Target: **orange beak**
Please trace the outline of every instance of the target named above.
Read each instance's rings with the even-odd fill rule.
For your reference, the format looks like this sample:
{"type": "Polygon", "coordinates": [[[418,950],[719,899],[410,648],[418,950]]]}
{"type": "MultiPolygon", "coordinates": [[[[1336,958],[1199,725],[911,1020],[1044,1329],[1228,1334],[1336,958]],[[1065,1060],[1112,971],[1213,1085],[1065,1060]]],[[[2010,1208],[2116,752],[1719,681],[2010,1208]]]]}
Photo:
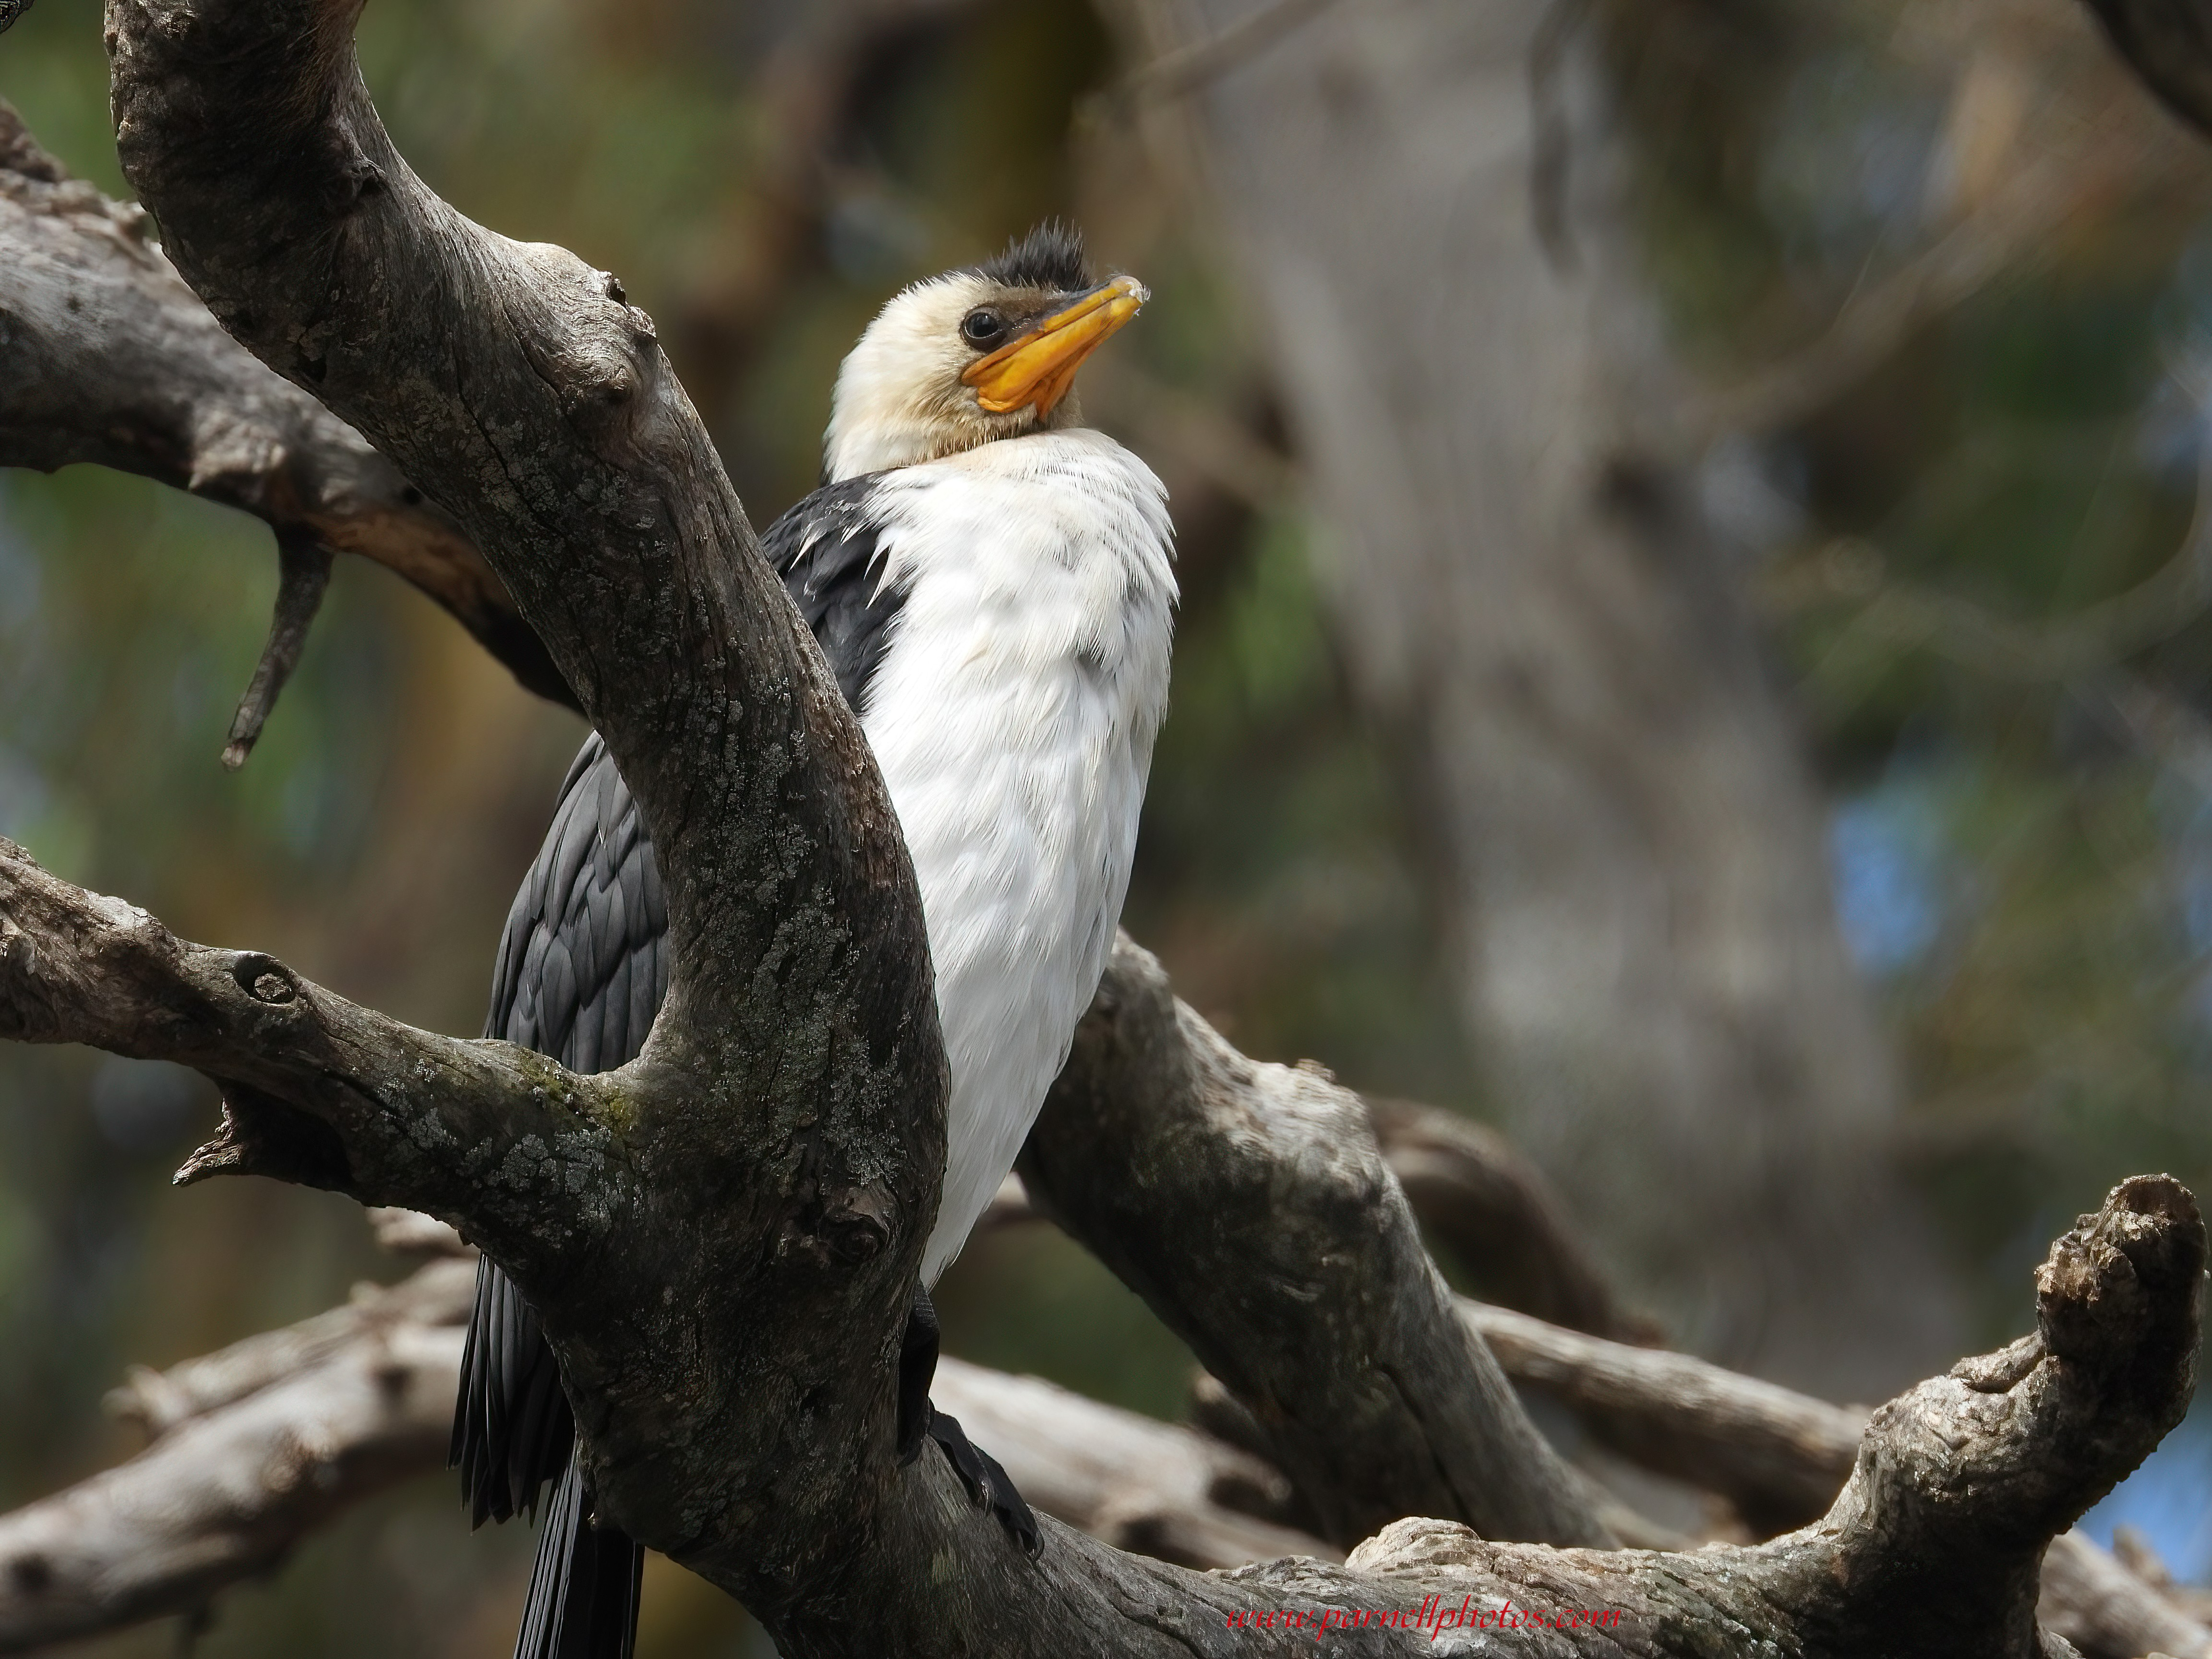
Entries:
{"type": "Polygon", "coordinates": [[[1042,319],[1026,333],[970,365],[961,375],[962,382],[975,388],[981,408],[990,413],[1005,413],[1033,404],[1041,419],[1065,396],[1084,360],[1135,315],[1150,297],[1147,290],[1133,277],[1121,275],[1086,294],[1062,311],[1042,319]]]}

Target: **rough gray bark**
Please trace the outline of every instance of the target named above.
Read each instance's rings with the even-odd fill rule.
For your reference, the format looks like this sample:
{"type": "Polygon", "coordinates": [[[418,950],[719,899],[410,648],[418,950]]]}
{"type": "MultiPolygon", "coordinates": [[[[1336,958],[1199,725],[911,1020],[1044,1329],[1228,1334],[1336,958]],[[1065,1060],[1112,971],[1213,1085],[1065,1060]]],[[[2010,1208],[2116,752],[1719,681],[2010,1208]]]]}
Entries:
{"type": "MultiPolygon", "coordinates": [[[[1127,1556],[1048,1522],[1043,1561],[1024,1561],[933,1457],[900,1468],[890,1455],[890,1359],[941,1164],[943,1069],[913,882],[865,745],[749,533],[696,419],[618,284],[556,250],[507,243],[440,204],[393,154],[358,78],[346,0],[114,0],[108,24],[124,166],[165,226],[171,255],[228,328],[333,407],[450,508],[501,578],[623,768],[664,859],[676,966],[669,1001],[639,1062],[584,1079],[504,1045],[432,1037],[347,1004],[264,957],[183,945],[131,907],[71,889],[0,844],[0,1033],[190,1063],[224,1084],[226,1127],[185,1172],[262,1171],[444,1215],[500,1257],[542,1312],[581,1426],[600,1504],[623,1528],[739,1596],[791,1656],[945,1650],[1067,1654],[1308,1651],[1312,1624],[1231,1628],[1238,1614],[1291,1606],[1413,1611],[1449,1591],[1474,1609],[1620,1609],[1617,1626],[1498,1632],[1501,1652],[1707,1653],[1720,1630],[1783,1651],[2013,1656],[2063,1650],[2034,1632],[2032,1580],[2043,1545],[2179,1420],[2192,1380],[2204,1231],[2190,1196],[2161,1177],[2131,1182],[2052,1253],[2036,1335],[1878,1413],[1850,1486],[1823,1525],[1759,1548],[1667,1556],[1482,1543],[1447,1522],[1401,1523],[1348,1567],[1293,1559],[1219,1578],[1127,1556]]],[[[1296,1207],[1319,1127],[1360,1136],[1357,1105],[1283,1089],[1286,1196],[1296,1207]]],[[[1200,1170],[1183,1187],[1251,1203],[1249,1156],[1166,1112],[1200,1170]]],[[[1433,1270],[1418,1259],[1383,1333],[1431,1341],[1433,1270]]],[[[1365,1620],[1338,1635],[1346,1653],[1432,1651],[1429,1634],[1365,1620]]],[[[1296,1415],[1356,1354],[1326,1352],[1284,1413],[1296,1415]]],[[[1367,1224],[1395,1260],[1403,1210],[1384,1203],[1367,1224]]],[[[1359,1331],[1367,1320],[1325,1306],[1297,1331],[1359,1331]]],[[[1165,1214],[1207,1251],[1212,1216],[1165,1214]]],[[[1170,1272],[1163,1292],[1202,1305],[1170,1272]]]]}
{"type": "Polygon", "coordinates": [[[70,177],[38,146],[12,107],[0,100],[0,464],[46,471],[87,461],[143,475],[255,514],[301,545],[355,553],[392,568],[450,612],[530,690],[573,706],[574,701],[491,568],[458,526],[360,436],[314,399],[270,371],[222,330],[155,244],[146,214],[70,177]]]}
{"type": "Polygon", "coordinates": [[[1346,1547],[1407,1512],[1463,1522],[1486,1535],[1591,1544],[1610,1541],[1588,1503],[1516,1404],[1487,1351],[1454,1318],[1450,1293],[1427,1256],[1409,1208],[1370,1133],[1361,1099],[1317,1071],[1255,1062],[1238,1053],[1172,994],[1157,961],[1123,935],[1017,1168],[1032,1201],[1136,1291],[1263,1428],[1270,1454],[1315,1507],[1322,1533],[1346,1547]],[[1325,1369],[1311,1363],[1316,1347],[1339,1358],[1325,1369]]]}
{"type": "MultiPolygon", "coordinates": [[[[1516,1142],[1541,1163],[1600,1234],[1633,1294],[1675,1314],[1699,1347],[1796,1382],[1875,1398],[1953,1346],[1941,1269],[1886,1172],[1895,1093],[1887,1051],[1833,920],[1820,804],[1733,580],[1732,550],[1702,516],[1694,482],[1663,460],[1676,394],[1622,225],[1602,96],[1567,30],[1595,10],[1537,0],[1374,0],[1327,10],[1216,76],[1188,100],[1186,131],[1272,337],[1272,354],[1325,527],[1322,568],[1361,697],[1384,719],[1417,732],[1438,845],[1457,890],[1457,948],[1471,1029],[1516,1142]],[[1533,194],[1535,53],[1552,20],[1547,94],[1569,157],[1559,234],[1547,251],[1533,194]]],[[[1265,0],[1125,0],[1157,53],[1224,34],[1265,0]]]]}

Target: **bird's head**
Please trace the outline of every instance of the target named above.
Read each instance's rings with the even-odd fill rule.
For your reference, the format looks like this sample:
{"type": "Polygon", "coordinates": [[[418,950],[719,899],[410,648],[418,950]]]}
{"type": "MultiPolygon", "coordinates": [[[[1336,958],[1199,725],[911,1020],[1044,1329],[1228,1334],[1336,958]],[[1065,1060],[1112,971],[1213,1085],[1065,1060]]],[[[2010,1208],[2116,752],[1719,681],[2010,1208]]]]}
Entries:
{"type": "Polygon", "coordinates": [[[1094,281],[1078,233],[1052,223],[1039,228],[988,263],[915,283],[893,298],[867,329],[840,368],[825,444],[825,479],[830,482],[960,453],[1000,439],[1073,425],[1079,419],[1071,387],[1084,358],[1134,315],[1150,295],[1127,275],[1094,281]]]}

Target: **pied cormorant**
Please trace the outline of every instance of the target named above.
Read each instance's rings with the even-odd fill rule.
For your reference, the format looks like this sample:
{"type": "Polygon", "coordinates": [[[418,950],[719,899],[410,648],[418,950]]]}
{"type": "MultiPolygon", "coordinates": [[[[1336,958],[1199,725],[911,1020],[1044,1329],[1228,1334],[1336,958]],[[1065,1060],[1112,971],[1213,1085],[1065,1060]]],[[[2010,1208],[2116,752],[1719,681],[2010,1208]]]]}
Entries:
{"type": "MultiPolygon", "coordinates": [[[[1000,1468],[927,1401],[938,1338],[927,1294],[1010,1170],[1102,975],[1125,895],[1153,740],[1165,709],[1175,583],[1164,488],[1128,450],[1081,423],[1071,384],[1082,362],[1149,297],[1131,276],[1094,281],[1075,234],[1048,225],[988,263],[912,285],[887,303],[842,365],[824,444],[824,484],[776,521],[762,542],[857,715],[886,782],[918,878],[949,1066],[946,1170],[900,1363],[901,1454],[935,1439],[973,1493],[1027,1549],[1039,1547],[1035,1521],[1000,1468]]],[[[569,768],[545,842],[514,902],[499,950],[487,1032],[548,1054],[580,1073],[613,1069],[637,1055],[667,987],[666,918],[652,846],[611,757],[593,734],[569,768]]],[[[485,1257],[467,1342],[453,1451],[476,1522],[534,1510],[543,1482],[558,1477],[533,1571],[516,1659],[627,1659],[634,1640],[641,1549],[613,1528],[592,1525],[568,1407],[538,1322],[503,1272],[485,1257]]]]}

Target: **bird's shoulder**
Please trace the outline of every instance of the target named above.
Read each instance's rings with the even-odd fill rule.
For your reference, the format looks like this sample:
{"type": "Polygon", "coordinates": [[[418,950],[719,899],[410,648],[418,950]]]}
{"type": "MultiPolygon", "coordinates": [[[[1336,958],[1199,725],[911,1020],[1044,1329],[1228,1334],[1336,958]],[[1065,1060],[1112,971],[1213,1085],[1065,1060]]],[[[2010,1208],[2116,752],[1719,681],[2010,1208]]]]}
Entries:
{"type": "Polygon", "coordinates": [[[763,554],[781,577],[788,594],[817,641],[848,702],[857,712],[865,712],[867,689],[889,642],[890,625],[905,603],[909,586],[887,568],[883,542],[884,474],[875,472],[825,485],[796,503],[773,524],[761,539],[763,554]]]}

